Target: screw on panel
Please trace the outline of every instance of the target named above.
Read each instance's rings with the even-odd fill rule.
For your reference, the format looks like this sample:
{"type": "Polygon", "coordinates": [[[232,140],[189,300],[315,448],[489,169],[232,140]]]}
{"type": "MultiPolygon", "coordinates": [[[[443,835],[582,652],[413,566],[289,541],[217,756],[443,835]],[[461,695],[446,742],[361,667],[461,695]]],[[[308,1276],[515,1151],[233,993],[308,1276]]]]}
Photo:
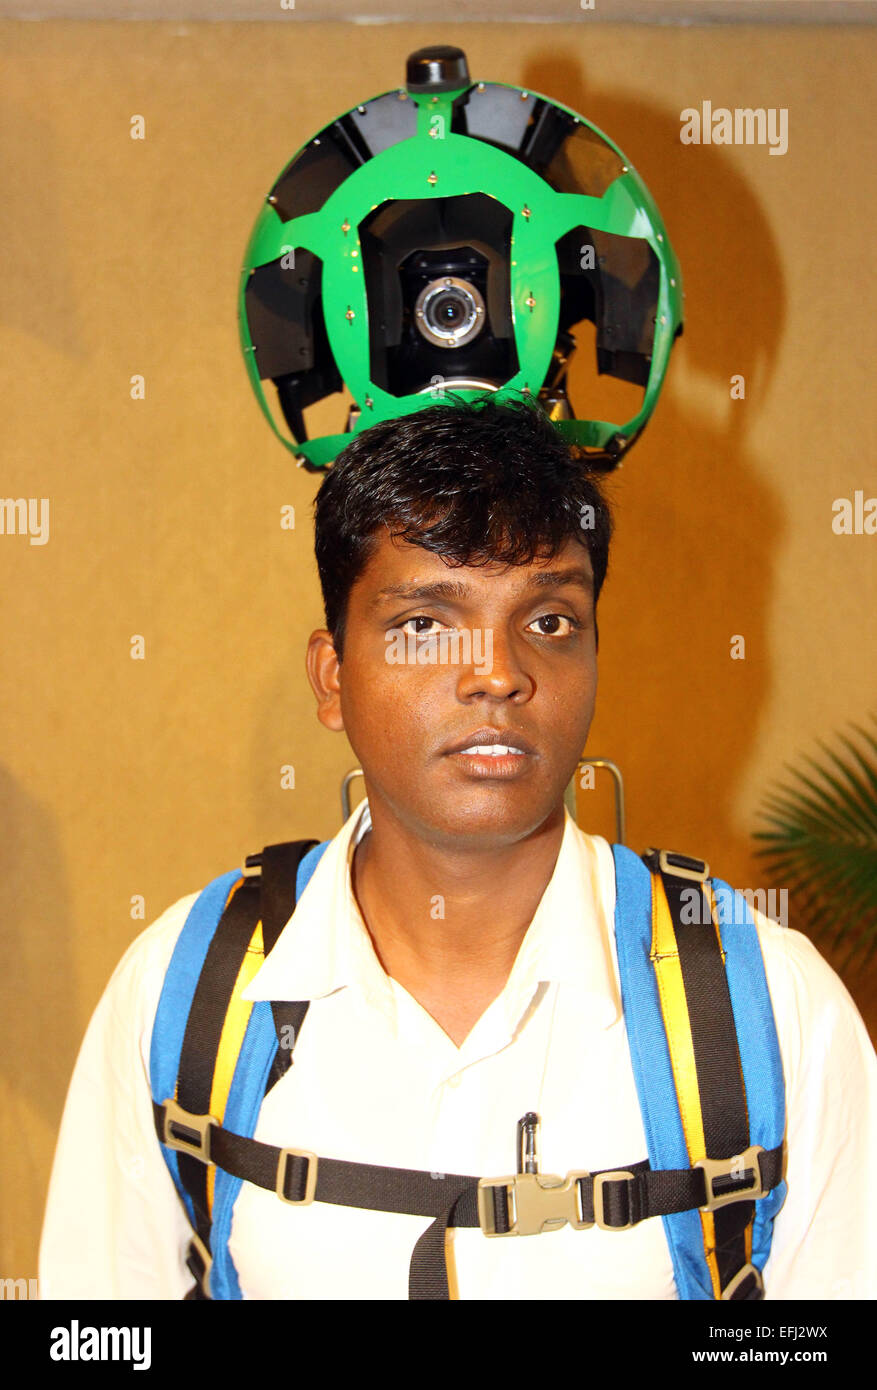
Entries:
{"type": "Polygon", "coordinates": [[[348,307],[345,316],[349,323],[355,318],[355,313],[349,305],[348,307]]]}
{"type": "Polygon", "coordinates": [[[522,209],[522,214],[524,218],[528,220],[531,216],[531,212],[530,208],[526,205],[522,209]]]}
{"type": "Polygon", "coordinates": [[[431,185],[435,185],[437,182],[437,174],[433,171],[428,175],[427,182],[431,185]]]}
{"type": "Polygon", "coordinates": [[[341,224],[341,229],[345,236],[347,235],[350,229],[350,225],[349,221],[345,217],[345,221],[341,224]]]}
{"type": "Polygon", "coordinates": [[[365,406],[369,409],[373,409],[373,401],[371,397],[367,395],[365,398],[365,406]]]}

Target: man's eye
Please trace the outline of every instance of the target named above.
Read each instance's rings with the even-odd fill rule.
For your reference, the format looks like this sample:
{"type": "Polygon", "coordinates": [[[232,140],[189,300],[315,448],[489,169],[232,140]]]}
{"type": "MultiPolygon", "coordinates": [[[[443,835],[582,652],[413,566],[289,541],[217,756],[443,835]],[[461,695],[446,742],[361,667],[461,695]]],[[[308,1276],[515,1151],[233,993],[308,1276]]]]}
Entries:
{"type": "Polygon", "coordinates": [[[424,615],[417,615],[404,621],[401,625],[401,631],[408,635],[423,636],[432,636],[438,634],[439,626],[438,620],[424,615]]]}
{"type": "Polygon", "coordinates": [[[566,615],[556,614],[546,614],[541,616],[528,625],[528,631],[536,627],[537,635],[550,636],[569,636],[581,626],[576,620],[566,615]]]}

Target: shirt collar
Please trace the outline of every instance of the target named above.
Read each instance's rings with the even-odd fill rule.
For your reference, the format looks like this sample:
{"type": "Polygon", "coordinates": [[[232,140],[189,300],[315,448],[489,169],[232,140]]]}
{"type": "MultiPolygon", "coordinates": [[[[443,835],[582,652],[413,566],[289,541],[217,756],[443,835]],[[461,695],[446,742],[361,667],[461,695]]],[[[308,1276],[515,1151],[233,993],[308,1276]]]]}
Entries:
{"type": "MultiPolygon", "coordinates": [[[[620,1015],[620,998],[613,962],[612,940],[615,886],[612,853],[604,840],[584,834],[566,812],[562,842],[554,870],[522,943],[497,1005],[510,1035],[515,1031],[541,982],[556,982],[581,994],[584,1017],[596,1028],[608,1028],[620,1015]]],[[[270,954],[242,995],[247,1000],[315,1000],[348,986],[358,990],[368,1002],[395,1021],[396,1007],[393,985],[379,961],[351,888],[351,866],[356,844],[372,828],[368,804],[364,800],[326,848],[308,884],[270,954]]]]}

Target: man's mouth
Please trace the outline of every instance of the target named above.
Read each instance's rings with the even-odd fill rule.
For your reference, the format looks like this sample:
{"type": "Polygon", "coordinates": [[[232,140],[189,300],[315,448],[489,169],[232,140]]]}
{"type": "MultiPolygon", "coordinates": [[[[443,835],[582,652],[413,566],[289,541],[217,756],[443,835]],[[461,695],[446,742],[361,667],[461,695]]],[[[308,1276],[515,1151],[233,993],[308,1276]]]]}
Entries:
{"type": "Polygon", "coordinates": [[[491,745],[474,745],[458,751],[462,754],[498,757],[511,755],[518,756],[526,756],[522,750],[513,747],[499,744],[491,745]]]}
{"type": "Polygon", "coordinates": [[[513,777],[523,771],[530,763],[535,751],[529,741],[522,736],[507,730],[502,731],[485,727],[466,736],[446,750],[446,755],[455,759],[468,772],[477,777],[513,777]]]}
{"type": "Polygon", "coordinates": [[[483,726],[462,737],[444,750],[446,754],[477,753],[487,756],[503,756],[511,754],[535,754],[535,748],[526,737],[510,729],[499,729],[489,726],[483,726]]]}

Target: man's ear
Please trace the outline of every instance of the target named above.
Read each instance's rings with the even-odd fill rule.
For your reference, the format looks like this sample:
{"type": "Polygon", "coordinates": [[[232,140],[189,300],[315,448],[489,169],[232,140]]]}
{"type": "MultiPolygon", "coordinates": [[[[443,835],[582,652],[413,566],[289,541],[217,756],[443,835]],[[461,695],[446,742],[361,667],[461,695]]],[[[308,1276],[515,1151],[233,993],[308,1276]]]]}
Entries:
{"type": "Polygon", "coordinates": [[[309,640],[306,657],[306,668],[309,681],[317,699],[317,716],[321,723],[330,730],[340,732],[344,729],[340,698],[340,675],[341,663],[336,653],[331,632],[321,629],[313,632],[309,640]]]}

